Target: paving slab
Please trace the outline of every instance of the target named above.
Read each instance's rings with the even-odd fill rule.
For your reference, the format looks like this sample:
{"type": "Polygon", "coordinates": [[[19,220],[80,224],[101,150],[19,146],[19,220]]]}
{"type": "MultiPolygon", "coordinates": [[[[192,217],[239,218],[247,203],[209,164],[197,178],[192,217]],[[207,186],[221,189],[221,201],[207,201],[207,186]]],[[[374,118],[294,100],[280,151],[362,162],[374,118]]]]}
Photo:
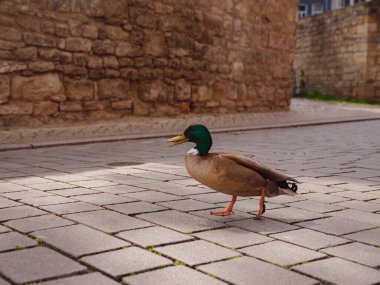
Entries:
{"type": "Polygon", "coordinates": [[[350,244],[342,245],[334,247],[326,248],[322,251],[328,254],[346,259],[363,264],[368,266],[375,267],[380,266],[380,249],[376,247],[363,244],[355,242],[350,244]]]}
{"type": "Polygon", "coordinates": [[[20,200],[23,203],[35,206],[41,206],[48,205],[61,204],[68,203],[76,201],[75,200],[68,198],[59,196],[55,196],[51,195],[53,196],[37,197],[24,199],[20,200]]]}
{"type": "Polygon", "coordinates": [[[345,208],[341,206],[337,206],[336,204],[328,204],[310,200],[302,200],[304,201],[300,201],[289,203],[288,202],[287,206],[298,208],[309,211],[320,213],[326,213],[334,211],[341,210],[345,209],[345,208]]]}
{"type": "Polygon", "coordinates": [[[291,231],[275,234],[270,235],[270,237],[281,240],[308,248],[312,249],[317,250],[331,246],[347,243],[349,242],[349,240],[331,235],[326,234],[308,229],[300,229],[291,231]]]}
{"type": "Polygon", "coordinates": [[[316,280],[276,266],[250,257],[243,257],[230,260],[218,262],[197,267],[200,270],[237,285],[252,285],[252,281],[256,285],[266,285],[270,284],[285,285],[291,284],[304,285],[310,285],[319,283],[316,280]]]}
{"type": "Polygon", "coordinates": [[[10,285],[10,283],[5,280],[1,278],[0,279],[0,285],[10,285]]]}
{"type": "Polygon", "coordinates": [[[140,192],[133,193],[121,194],[121,195],[135,199],[154,203],[158,202],[162,202],[178,200],[184,199],[185,198],[179,196],[165,193],[163,193],[156,191],[142,191],[140,192]]]}
{"type": "Polygon", "coordinates": [[[63,217],[86,225],[100,230],[109,233],[113,233],[133,229],[147,227],[152,225],[152,224],[142,220],[107,210],[100,210],[98,211],[84,212],[80,213],[64,215],[63,217]]]}
{"type": "Polygon", "coordinates": [[[113,186],[109,186],[93,188],[97,191],[113,194],[124,194],[134,192],[145,191],[146,189],[141,188],[133,186],[127,185],[117,185],[113,186]]]}
{"type": "Polygon", "coordinates": [[[295,225],[316,230],[324,233],[336,235],[342,235],[359,231],[375,227],[373,225],[361,223],[354,221],[338,217],[330,217],[328,218],[322,219],[304,222],[299,223],[295,225]]]}
{"type": "Polygon", "coordinates": [[[18,207],[14,207],[2,209],[0,209],[0,222],[28,217],[35,216],[45,215],[47,213],[43,211],[29,206],[20,206],[18,207]]]}
{"type": "Polygon", "coordinates": [[[334,205],[338,205],[343,207],[350,208],[363,211],[370,212],[376,212],[380,211],[380,203],[378,204],[374,203],[370,203],[361,201],[351,200],[352,201],[347,201],[334,204],[334,205]]]}
{"type": "Polygon", "coordinates": [[[205,230],[218,228],[224,225],[221,223],[215,222],[208,219],[203,218],[173,210],[168,211],[160,212],[138,215],[137,218],[149,221],[156,224],[160,225],[185,233],[189,233],[191,232],[205,230]]]}
{"type": "Polygon", "coordinates": [[[156,251],[162,253],[175,259],[183,262],[191,266],[199,264],[212,262],[237,256],[241,255],[238,252],[230,250],[206,241],[199,240],[197,241],[193,241],[171,245],[159,247],[155,248],[156,251]]]}
{"type": "Polygon", "coordinates": [[[380,247],[380,228],[375,228],[377,229],[372,229],[351,234],[342,237],[349,239],[355,240],[361,242],[373,245],[378,246],[380,247]]]}
{"type": "Polygon", "coordinates": [[[48,196],[52,195],[51,193],[35,190],[25,190],[27,191],[22,191],[7,193],[2,194],[2,196],[13,200],[18,200],[27,198],[38,197],[48,196]]]}
{"type": "Polygon", "coordinates": [[[82,187],[93,188],[100,187],[117,185],[118,183],[113,182],[105,180],[95,179],[91,180],[80,181],[70,182],[74,185],[82,187]]]}
{"type": "Polygon", "coordinates": [[[370,192],[366,192],[348,191],[344,191],[332,194],[336,196],[343,197],[353,199],[361,201],[366,201],[375,199],[379,198],[378,195],[375,195],[370,192]]]}
{"type": "Polygon", "coordinates": [[[82,225],[74,225],[52,229],[38,231],[31,233],[34,237],[42,239],[45,242],[72,256],[77,257],[84,255],[96,253],[109,250],[116,249],[130,245],[130,243],[124,241],[108,235],[104,233],[82,225]]]}
{"type": "Polygon", "coordinates": [[[39,283],[41,285],[95,285],[118,285],[119,283],[110,278],[109,278],[102,274],[97,272],[93,273],[91,273],[87,274],[74,276],[65,278],[57,279],[50,281],[39,283]]]}
{"type": "Polygon", "coordinates": [[[324,217],[324,215],[319,213],[309,211],[291,207],[287,207],[285,208],[273,209],[265,213],[265,217],[273,219],[278,220],[282,222],[291,223],[295,223],[297,222],[310,220],[314,219],[318,219],[324,217]]]}
{"type": "Polygon", "coordinates": [[[339,211],[331,213],[329,214],[336,217],[339,217],[358,222],[372,225],[376,226],[380,226],[380,214],[366,212],[358,210],[352,209],[346,209],[348,210],[339,211]]]}
{"type": "Polygon", "coordinates": [[[227,247],[233,248],[237,248],[268,242],[274,240],[265,236],[238,228],[229,227],[227,228],[219,229],[215,230],[202,232],[194,234],[193,235],[201,239],[210,241],[221,245],[227,247]]]}
{"type": "Polygon", "coordinates": [[[57,277],[83,271],[87,268],[86,267],[50,249],[42,247],[38,247],[36,248],[28,249],[4,253],[0,254],[0,273],[2,274],[17,284],[26,283],[48,278],[57,277]]]}
{"type": "Polygon", "coordinates": [[[104,205],[116,204],[130,202],[137,201],[134,199],[125,197],[118,195],[111,194],[105,193],[101,193],[97,194],[93,194],[78,196],[73,197],[73,199],[92,204],[101,206],[104,205]]]}
{"type": "Polygon", "coordinates": [[[41,206],[40,208],[47,211],[60,215],[75,213],[90,211],[99,210],[103,209],[101,207],[86,203],[82,202],[72,202],[74,203],[59,204],[55,205],[41,206]]]}
{"type": "Polygon", "coordinates": [[[227,223],[227,225],[244,229],[250,231],[256,232],[264,235],[286,231],[297,229],[300,227],[293,225],[265,218],[261,218],[261,220],[250,219],[240,220],[232,222],[227,223]]]}
{"type": "Polygon", "coordinates": [[[280,241],[275,241],[262,244],[256,245],[244,248],[238,251],[251,256],[283,266],[288,266],[316,259],[319,259],[326,256],[326,255],[315,251],[280,241]]]}
{"type": "Polygon", "coordinates": [[[28,233],[34,231],[45,229],[65,226],[73,224],[74,223],[70,221],[54,215],[44,215],[42,216],[32,217],[15,220],[9,221],[5,223],[8,226],[19,231],[24,233],[28,233]]]}
{"type": "Polygon", "coordinates": [[[178,242],[191,240],[195,238],[163,227],[150,227],[148,228],[139,229],[122,232],[116,235],[118,237],[144,247],[149,247],[161,245],[178,242]]]}
{"type": "Polygon", "coordinates": [[[302,197],[306,199],[312,200],[323,203],[327,203],[328,204],[340,202],[350,200],[349,198],[335,196],[331,194],[317,193],[310,193],[306,194],[303,194],[302,197]]]}
{"type": "Polygon", "coordinates": [[[4,198],[0,197],[0,208],[7,208],[16,206],[20,206],[21,204],[11,200],[4,198]]]}
{"type": "Polygon", "coordinates": [[[99,191],[81,187],[77,187],[79,188],[74,188],[59,190],[50,191],[50,193],[66,197],[79,196],[83,195],[94,194],[99,193],[99,191]]]}
{"type": "MultiPolygon", "coordinates": [[[[234,210],[233,214],[226,216],[212,215],[210,210],[203,210],[199,211],[195,211],[189,212],[193,215],[201,217],[212,220],[217,222],[224,223],[236,221],[238,220],[251,218],[252,220],[255,216],[255,215],[244,212],[234,210]]],[[[227,208],[215,208],[211,210],[213,211],[225,210],[227,208]]]]}
{"type": "Polygon", "coordinates": [[[34,184],[30,185],[30,187],[36,190],[45,191],[62,189],[75,188],[76,186],[67,183],[59,182],[49,182],[51,183],[46,183],[34,184]]]}
{"type": "Polygon", "coordinates": [[[175,284],[188,285],[222,285],[226,283],[211,277],[207,275],[193,269],[183,266],[174,266],[161,269],[139,274],[123,278],[123,282],[132,285],[142,285],[140,284],[149,285],[175,284]]]}
{"type": "Polygon", "coordinates": [[[8,232],[12,230],[8,228],[1,225],[0,226],[0,233],[8,232]]]}
{"type": "Polygon", "coordinates": [[[21,191],[25,190],[29,190],[32,188],[24,186],[8,182],[4,182],[6,183],[2,183],[0,189],[0,193],[5,193],[21,191]]]}
{"type": "Polygon", "coordinates": [[[147,213],[152,212],[161,211],[167,209],[165,207],[150,203],[141,201],[139,202],[134,202],[122,204],[107,205],[105,208],[128,215],[133,214],[147,213]]]}
{"type": "Polygon", "coordinates": [[[339,258],[331,258],[317,261],[316,261],[305,264],[299,265],[292,268],[303,273],[314,276],[319,279],[335,284],[342,285],[352,284],[353,285],[364,285],[375,284],[379,282],[380,278],[380,271],[355,263],[339,258]]]}
{"type": "Polygon", "coordinates": [[[116,278],[132,273],[136,273],[142,271],[159,267],[172,264],[172,261],[168,259],[152,253],[148,251],[135,247],[130,247],[125,249],[103,253],[82,258],[81,260],[86,263],[96,268],[101,271],[106,273],[116,278]]]}
{"type": "Polygon", "coordinates": [[[187,199],[183,200],[174,201],[166,202],[162,202],[157,204],[159,205],[176,210],[185,212],[198,210],[209,209],[213,209],[218,207],[216,205],[191,199],[187,199]]]}
{"type": "Polygon", "coordinates": [[[26,248],[29,247],[36,246],[37,242],[19,233],[15,232],[8,232],[6,233],[0,234],[0,252],[3,251],[13,250],[26,248]]]}

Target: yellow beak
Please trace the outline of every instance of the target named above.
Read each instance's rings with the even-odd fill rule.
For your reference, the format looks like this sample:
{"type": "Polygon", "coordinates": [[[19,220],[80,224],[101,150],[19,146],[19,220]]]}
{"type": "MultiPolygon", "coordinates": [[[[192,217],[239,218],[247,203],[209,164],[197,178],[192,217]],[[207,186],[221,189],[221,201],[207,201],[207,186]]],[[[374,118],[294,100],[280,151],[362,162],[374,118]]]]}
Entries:
{"type": "Polygon", "coordinates": [[[183,133],[175,137],[168,139],[168,142],[172,142],[174,143],[170,146],[174,146],[180,144],[181,144],[188,141],[188,140],[184,134],[183,133]]]}

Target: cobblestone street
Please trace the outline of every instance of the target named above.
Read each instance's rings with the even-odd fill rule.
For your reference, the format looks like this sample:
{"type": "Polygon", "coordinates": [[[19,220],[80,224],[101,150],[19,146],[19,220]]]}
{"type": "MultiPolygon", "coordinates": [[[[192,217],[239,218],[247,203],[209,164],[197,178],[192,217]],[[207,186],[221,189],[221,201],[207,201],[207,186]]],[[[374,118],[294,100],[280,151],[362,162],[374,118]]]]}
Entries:
{"type": "Polygon", "coordinates": [[[183,165],[183,156],[193,146],[187,143],[171,149],[163,138],[57,147],[0,152],[0,284],[55,284],[96,284],[165,285],[277,284],[324,284],[361,285],[380,284],[380,125],[379,120],[305,127],[220,133],[213,135],[214,144],[212,151],[236,151],[254,156],[258,161],[295,177],[301,182],[297,196],[281,196],[267,199],[266,211],[262,220],[254,220],[258,207],[258,198],[238,198],[234,215],[223,217],[209,215],[210,210],[223,209],[229,204],[231,197],[206,188],[189,177],[183,165]]]}

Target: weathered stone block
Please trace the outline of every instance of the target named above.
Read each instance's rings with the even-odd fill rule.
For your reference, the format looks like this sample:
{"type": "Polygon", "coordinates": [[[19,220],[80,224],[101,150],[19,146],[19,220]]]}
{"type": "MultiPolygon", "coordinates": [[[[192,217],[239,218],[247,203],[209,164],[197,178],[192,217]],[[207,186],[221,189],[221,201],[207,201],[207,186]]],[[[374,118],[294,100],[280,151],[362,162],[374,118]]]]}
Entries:
{"type": "Polygon", "coordinates": [[[0,115],[31,115],[33,111],[33,103],[19,102],[16,101],[11,103],[3,105],[0,106],[0,115]]]}
{"type": "Polygon", "coordinates": [[[0,74],[3,73],[8,73],[16,71],[19,71],[27,69],[27,65],[25,64],[19,63],[16,61],[4,61],[0,62],[0,74]]]}
{"type": "Polygon", "coordinates": [[[88,80],[77,80],[67,79],[63,82],[65,82],[66,95],[69,100],[77,101],[84,100],[92,100],[94,96],[94,84],[92,81],[88,80]]]}
{"type": "Polygon", "coordinates": [[[128,110],[132,108],[132,100],[125,100],[121,101],[118,101],[112,102],[112,109],[119,110],[128,110]]]}
{"type": "Polygon", "coordinates": [[[21,41],[22,35],[22,34],[19,30],[11,28],[5,27],[0,27],[0,39],[2,39],[12,41],[21,41]]]}
{"type": "Polygon", "coordinates": [[[109,40],[104,40],[106,41],[95,41],[93,44],[93,49],[94,53],[102,55],[105,54],[113,54],[115,51],[115,47],[113,42],[109,40]]]}
{"type": "Polygon", "coordinates": [[[42,102],[34,104],[33,115],[40,116],[49,116],[55,114],[58,110],[58,103],[50,102],[42,102]]]}
{"type": "Polygon", "coordinates": [[[145,53],[146,53],[153,56],[162,56],[165,54],[166,48],[165,38],[163,34],[158,32],[154,32],[148,31],[145,33],[144,40],[144,49],[145,53]]]}
{"type": "Polygon", "coordinates": [[[77,101],[78,102],[72,101],[70,102],[64,102],[60,103],[59,107],[60,111],[67,112],[78,112],[82,111],[82,103],[77,101]]]}
{"type": "Polygon", "coordinates": [[[179,80],[178,80],[175,85],[175,95],[177,100],[189,100],[191,97],[191,86],[183,79],[179,80]]]}
{"type": "Polygon", "coordinates": [[[37,55],[37,49],[34,47],[24,47],[26,48],[21,48],[15,51],[15,58],[18,60],[26,60],[35,59],[37,55]]]}
{"type": "Polygon", "coordinates": [[[97,56],[91,56],[87,58],[87,66],[91,68],[96,69],[102,68],[103,64],[102,66],[102,58],[97,56]]]}
{"type": "Polygon", "coordinates": [[[120,57],[127,56],[132,56],[138,52],[138,47],[128,42],[120,42],[117,46],[115,51],[116,55],[120,57]]]}
{"type": "Polygon", "coordinates": [[[92,39],[96,39],[98,36],[98,28],[95,26],[89,25],[85,25],[84,24],[82,33],[83,37],[84,37],[92,39]]]}
{"type": "Polygon", "coordinates": [[[119,63],[116,57],[114,56],[105,56],[103,59],[103,66],[106,68],[110,68],[117,69],[119,67],[119,63]]]}
{"type": "Polygon", "coordinates": [[[28,66],[30,70],[37,72],[46,72],[55,70],[55,64],[51,62],[33,62],[28,65],[28,66]]]}
{"type": "Polygon", "coordinates": [[[116,98],[120,98],[120,99],[128,97],[129,85],[130,84],[126,81],[121,79],[102,79],[101,81],[100,79],[98,86],[99,91],[98,95],[100,99],[116,98]]]}
{"type": "Polygon", "coordinates": [[[2,104],[8,102],[8,99],[10,95],[10,81],[8,76],[0,76],[0,104],[2,104]]]}
{"type": "Polygon", "coordinates": [[[139,92],[139,96],[142,101],[149,102],[165,102],[167,99],[168,92],[168,88],[166,84],[165,84],[161,81],[156,81],[152,83],[140,84],[139,92]]]}
{"type": "Polygon", "coordinates": [[[67,38],[66,41],[66,50],[71,51],[82,51],[87,52],[91,51],[92,44],[91,40],[82,38],[72,37],[74,38],[67,38]]]}
{"type": "Polygon", "coordinates": [[[61,81],[57,73],[48,73],[46,74],[28,77],[17,75],[13,77],[12,82],[12,99],[36,102],[44,101],[46,100],[61,101],[65,99],[63,86],[61,81]]]}
{"type": "Polygon", "coordinates": [[[29,33],[25,33],[24,36],[24,41],[26,44],[40,46],[48,47],[52,47],[56,46],[57,42],[57,41],[54,37],[50,36],[46,36],[42,34],[29,33]]]}

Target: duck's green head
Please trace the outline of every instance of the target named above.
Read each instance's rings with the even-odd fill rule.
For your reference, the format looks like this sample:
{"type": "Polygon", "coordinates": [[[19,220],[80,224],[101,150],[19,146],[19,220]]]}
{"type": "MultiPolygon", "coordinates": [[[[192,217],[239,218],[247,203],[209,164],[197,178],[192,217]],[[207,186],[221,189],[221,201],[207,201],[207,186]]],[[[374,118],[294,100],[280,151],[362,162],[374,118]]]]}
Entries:
{"type": "Polygon", "coordinates": [[[199,154],[199,155],[204,156],[202,155],[207,155],[212,145],[212,140],[211,135],[208,129],[204,126],[199,124],[195,124],[188,127],[184,132],[179,135],[168,140],[170,142],[174,142],[173,146],[176,145],[186,142],[192,142],[196,144],[195,149],[197,149],[199,154]]]}

